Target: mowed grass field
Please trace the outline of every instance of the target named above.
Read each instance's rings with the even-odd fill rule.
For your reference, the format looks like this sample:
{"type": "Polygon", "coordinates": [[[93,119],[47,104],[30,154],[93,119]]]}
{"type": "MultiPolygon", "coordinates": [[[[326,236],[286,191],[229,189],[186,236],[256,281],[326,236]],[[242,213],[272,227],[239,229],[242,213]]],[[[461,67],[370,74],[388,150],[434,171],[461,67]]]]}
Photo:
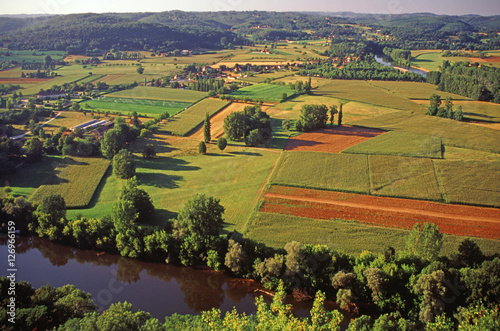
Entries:
{"type": "Polygon", "coordinates": [[[273,80],[282,78],[289,75],[294,74],[290,71],[280,71],[276,72],[259,74],[241,79],[243,81],[251,82],[256,83],[261,83],[265,81],[267,79],[271,79],[273,80]]]}
{"type": "Polygon", "coordinates": [[[313,90],[314,95],[327,96],[345,100],[349,100],[373,104],[389,108],[411,111],[423,112],[424,108],[405,97],[391,93],[390,91],[372,85],[368,82],[356,80],[330,80],[329,82],[320,85],[317,89],[313,90]]]}
{"type": "Polygon", "coordinates": [[[231,103],[231,102],[212,98],[207,98],[193,105],[173,118],[170,118],[164,127],[166,131],[176,135],[184,136],[201,124],[204,120],[208,112],[210,117],[231,103]]]}
{"type": "Polygon", "coordinates": [[[163,100],[183,102],[188,102],[193,103],[199,101],[207,96],[207,92],[202,92],[190,90],[182,89],[163,88],[157,87],[149,87],[139,86],[132,89],[124,90],[112,93],[107,95],[108,97],[133,98],[153,100],[163,100]]]}
{"type": "Polygon", "coordinates": [[[52,194],[60,194],[65,200],[67,208],[83,208],[88,205],[99,183],[106,172],[110,164],[109,160],[101,158],[91,158],[65,157],[58,165],[53,174],[46,177],[46,182],[35,191],[30,197],[30,201],[36,203],[40,202],[43,198],[52,194]]]}
{"type": "Polygon", "coordinates": [[[349,124],[374,128],[390,131],[395,131],[399,130],[409,132],[441,138],[444,145],[496,153],[500,153],[500,131],[453,120],[440,118],[419,114],[411,114],[405,111],[401,111],[365,119],[358,120],[350,123],[349,124]]]}
{"type": "MultiPolygon", "coordinates": [[[[210,148],[211,153],[204,155],[197,155],[177,157],[160,157],[152,160],[136,159],[137,170],[137,176],[142,188],[149,193],[157,210],[155,218],[151,219],[150,224],[164,225],[166,220],[176,217],[176,213],[180,211],[187,200],[197,193],[217,197],[226,210],[224,216],[226,222],[225,227],[228,231],[235,229],[242,231],[257,204],[260,197],[259,193],[272,166],[280,154],[263,150],[257,151],[245,148],[233,148],[229,147],[224,153],[216,153],[214,148],[210,148]]],[[[89,209],[78,209],[68,211],[68,217],[74,217],[79,214],[89,217],[102,217],[112,211],[113,204],[118,200],[124,181],[116,179],[112,176],[107,176],[91,204],[89,209]]]]}
{"type": "Polygon", "coordinates": [[[351,147],[344,149],[342,153],[366,154],[383,155],[390,155],[414,157],[435,158],[442,158],[442,149],[441,138],[433,136],[416,134],[416,133],[401,131],[390,131],[376,137],[369,139],[351,147]]]}
{"type": "Polygon", "coordinates": [[[368,194],[370,189],[369,178],[368,158],[366,155],[348,154],[340,154],[316,152],[312,152],[292,151],[293,152],[283,152],[270,179],[270,184],[318,189],[333,190],[368,194]]]}
{"type": "Polygon", "coordinates": [[[447,97],[450,97],[454,100],[472,100],[464,96],[437,90],[437,86],[432,84],[426,83],[417,82],[383,81],[371,81],[370,84],[385,89],[394,93],[410,99],[419,99],[428,101],[431,95],[435,93],[441,96],[443,100],[447,97]]]}
{"type": "Polygon", "coordinates": [[[438,180],[441,184],[446,202],[463,204],[482,205],[496,207],[500,207],[500,161],[478,161],[456,160],[435,160],[434,163],[438,180]]]}
{"type": "Polygon", "coordinates": [[[288,87],[279,85],[271,84],[258,84],[245,87],[240,89],[230,94],[242,98],[248,98],[254,101],[277,102],[281,101],[283,92],[287,94],[287,97],[291,97],[295,95],[296,91],[288,87]]]}
{"type": "MultiPolygon", "coordinates": [[[[304,244],[322,244],[349,254],[358,254],[366,250],[379,254],[383,253],[386,246],[389,245],[395,248],[397,253],[405,250],[405,239],[409,230],[371,226],[350,221],[340,220],[319,220],[288,215],[259,212],[253,218],[251,224],[246,234],[249,238],[276,248],[283,248],[287,242],[298,241],[304,244]]],[[[449,235],[445,234],[441,255],[446,256],[457,253],[460,242],[464,240],[464,237],[449,235]]],[[[475,238],[473,239],[485,254],[494,254],[500,252],[500,241],[475,238]]]]}
{"type": "Polygon", "coordinates": [[[170,116],[174,115],[189,107],[193,103],[175,101],[155,100],[132,98],[104,97],[100,97],[94,100],[86,101],[85,100],[83,109],[88,110],[93,110],[98,109],[102,111],[108,110],[114,112],[118,112],[124,114],[129,114],[133,112],[136,112],[141,115],[145,115],[154,116],[168,112],[170,116]],[[90,108],[86,108],[87,104],[90,108]]]}
{"type": "MultiPolygon", "coordinates": [[[[427,200],[441,201],[442,198],[434,170],[432,159],[391,156],[369,155],[370,177],[370,193],[376,195],[427,200]]],[[[456,187],[451,189],[456,191],[456,187]]]]}
{"type": "MultiPolygon", "coordinates": [[[[412,57],[411,62],[412,66],[418,67],[429,71],[433,71],[438,70],[438,67],[443,63],[443,58],[440,57],[438,52],[412,52],[412,57]]],[[[447,59],[453,60],[453,56],[447,59]]]]}

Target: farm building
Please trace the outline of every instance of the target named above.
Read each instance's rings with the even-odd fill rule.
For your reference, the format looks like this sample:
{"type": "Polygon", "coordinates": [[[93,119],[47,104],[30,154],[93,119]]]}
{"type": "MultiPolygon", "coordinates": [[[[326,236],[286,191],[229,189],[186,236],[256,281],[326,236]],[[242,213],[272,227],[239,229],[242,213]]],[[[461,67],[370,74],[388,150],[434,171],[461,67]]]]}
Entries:
{"type": "Polygon", "coordinates": [[[41,90],[36,96],[36,98],[47,100],[56,100],[60,98],[66,98],[66,93],[62,90],[45,90],[47,91],[41,90]]]}

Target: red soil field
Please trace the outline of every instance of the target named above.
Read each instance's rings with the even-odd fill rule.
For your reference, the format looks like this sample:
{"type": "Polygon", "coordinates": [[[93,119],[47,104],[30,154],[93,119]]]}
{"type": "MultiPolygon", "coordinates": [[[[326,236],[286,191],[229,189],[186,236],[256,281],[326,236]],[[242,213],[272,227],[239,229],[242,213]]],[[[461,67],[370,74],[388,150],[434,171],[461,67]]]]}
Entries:
{"type": "Polygon", "coordinates": [[[337,153],[347,148],[384,133],[384,131],[345,125],[340,127],[304,133],[289,139],[284,149],[290,151],[313,151],[337,153]]]}
{"type": "Polygon", "coordinates": [[[468,59],[472,62],[477,62],[479,63],[484,62],[491,63],[500,62],[500,56],[491,56],[483,59],[481,58],[470,58],[468,59]]]}
{"type": "Polygon", "coordinates": [[[1,78],[0,80],[0,84],[28,84],[33,83],[33,84],[45,82],[53,78],[1,78]]]}
{"type": "Polygon", "coordinates": [[[415,222],[431,222],[439,226],[441,232],[453,235],[478,237],[490,239],[500,240],[500,209],[439,203],[427,201],[378,197],[356,194],[295,188],[279,186],[272,186],[269,192],[265,194],[265,199],[260,211],[264,212],[277,213],[317,219],[336,219],[353,220],[370,225],[397,228],[411,229],[415,222]]]}

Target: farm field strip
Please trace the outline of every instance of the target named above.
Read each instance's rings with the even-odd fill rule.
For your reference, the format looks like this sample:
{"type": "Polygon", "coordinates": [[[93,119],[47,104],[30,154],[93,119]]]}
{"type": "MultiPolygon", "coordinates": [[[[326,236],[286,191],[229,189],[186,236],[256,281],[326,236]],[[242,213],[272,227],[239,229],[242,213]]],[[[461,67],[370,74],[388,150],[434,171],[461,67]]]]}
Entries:
{"type": "Polygon", "coordinates": [[[500,210],[494,208],[450,205],[433,202],[369,196],[336,192],[325,192],[303,189],[272,186],[270,190],[266,195],[260,210],[262,212],[280,213],[284,214],[321,219],[333,219],[337,218],[347,220],[354,219],[363,223],[380,226],[411,229],[414,223],[418,221],[433,222],[439,226],[442,232],[455,235],[480,237],[490,239],[500,239],[500,210]]]}
{"type": "Polygon", "coordinates": [[[184,136],[188,134],[203,122],[208,112],[210,116],[212,116],[230,104],[230,102],[212,98],[207,98],[193,105],[177,115],[177,116],[170,118],[167,123],[163,126],[166,131],[176,135],[184,136]]]}
{"type": "MultiPolygon", "coordinates": [[[[455,101],[455,98],[453,101],[454,106],[454,110],[456,110],[458,105],[462,106],[463,114],[465,119],[475,120],[483,122],[500,123],[500,105],[494,103],[482,101],[463,101],[461,100],[455,101]]],[[[416,102],[425,106],[429,105],[429,100],[418,100],[416,102]]]]}
{"type": "Polygon", "coordinates": [[[172,116],[189,107],[191,103],[175,101],[158,100],[138,99],[110,97],[100,97],[94,100],[86,101],[85,100],[83,109],[87,110],[86,105],[90,106],[93,109],[116,111],[127,114],[135,111],[141,114],[150,114],[155,115],[167,112],[172,116]]]}
{"type": "Polygon", "coordinates": [[[362,142],[378,136],[385,132],[377,129],[362,128],[344,125],[343,126],[304,133],[290,138],[285,146],[285,150],[290,151],[313,151],[337,153],[345,149],[358,144],[362,142]]]}
{"type": "Polygon", "coordinates": [[[437,86],[429,83],[415,82],[391,81],[369,81],[370,84],[390,91],[397,94],[410,99],[419,99],[428,101],[430,97],[433,93],[437,94],[441,96],[443,100],[448,96],[455,100],[471,100],[470,98],[456,94],[451,93],[437,90],[437,86]]]}
{"type": "Polygon", "coordinates": [[[248,98],[255,101],[276,102],[281,101],[283,93],[286,93],[288,98],[293,97],[296,93],[296,91],[288,87],[275,84],[257,84],[241,88],[234,92],[230,94],[242,98],[248,98]]]}
{"type": "Polygon", "coordinates": [[[100,158],[65,157],[60,163],[55,170],[53,175],[48,177],[45,184],[39,187],[30,197],[30,201],[35,202],[40,202],[46,196],[53,194],[59,194],[64,198],[68,208],[84,208],[89,204],[96,189],[107,170],[110,164],[108,160],[100,158]]]}
{"type": "Polygon", "coordinates": [[[207,92],[201,92],[192,90],[178,89],[167,88],[138,86],[132,89],[115,92],[107,95],[107,97],[130,98],[135,99],[162,100],[184,102],[188,102],[193,103],[199,101],[207,96],[207,92]]]}

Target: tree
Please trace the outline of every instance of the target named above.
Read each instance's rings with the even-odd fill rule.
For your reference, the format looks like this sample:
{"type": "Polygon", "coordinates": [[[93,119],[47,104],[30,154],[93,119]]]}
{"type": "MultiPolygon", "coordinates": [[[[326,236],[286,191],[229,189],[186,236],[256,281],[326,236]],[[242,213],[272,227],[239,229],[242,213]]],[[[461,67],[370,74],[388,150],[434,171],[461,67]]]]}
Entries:
{"type": "Polygon", "coordinates": [[[462,265],[470,267],[474,267],[481,264],[484,260],[484,255],[479,247],[476,242],[469,238],[465,238],[459,245],[458,250],[457,261],[462,265]]]}
{"type": "Polygon", "coordinates": [[[430,105],[427,112],[428,115],[435,116],[438,112],[439,108],[442,103],[441,96],[440,96],[436,94],[432,94],[429,99],[430,103],[430,105]]]}
{"type": "Polygon", "coordinates": [[[204,141],[205,143],[209,143],[211,139],[211,131],[210,116],[208,112],[207,111],[204,123],[204,141]]]}
{"type": "Polygon", "coordinates": [[[237,242],[231,239],[230,239],[228,243],[228,251],[225,256],[225,266],[229,268],[234,274],[239,275],[243,269],[245,260],[246,260],[246,255],[241,245],[237,242]]]}
{"type": "Polygon", "coordinates": [[[462,121],[463,119],[463,114],[462,105],[459,105],[457,108],[457,109],[454,114],[454,119],[458,121],[462,121]]]}
{"type": "Polygon", "coordinates": [[[233,112],[227,116],[224,120],[224,131],[227,137],[232,140],[240,139],[245,136],[246,122],[246,117],[244,112],[233,112]]]}
{"type": "Polygon", "coordinates": [[[330,105],[330,125],[333,126],[334,118],[334,117],[338,112],[337,106],[336,105],[332,105],[331,107],[330,105]]]}
{"type": "Polygon", "coordinates": [[[25,152],[27,159],[28,162],[35,162],[40,161],[43,157],[44,153],[43,144],[40,139],[36,138],[31,138],[26,142],[25,147],[25,152]]]}
{"type": "Polygon", "coordinates": [[[146,144],[143,149],[143,154],[142,152],[143,157],[147,159],[151,159],[156,157],[156,152],[154,146],[151,144],[146,144]]]}
{"type": "Polygon", "coordinates": [[[207,148],[205,142],[201,141],[198,146],[198,153],[200,154],[204,154],[202,155],[206,154],[207,150],[207,148]]]}
{"type": "Polygon", "coordinates": [[[287,93],[282,93],[280,102],[285,102],[287,99],[288,98],[287,93]]]}
{"type": "Polygon", "coordinates": [[[222,151],[227,147],[227,141],[224,137],[220,137],[217,141],[217,146],[221,152],[222,151]]]}
{"type": "Polygon", "coordinates": [[[416,223],[406,238],[406,250],[412,254],[429,261],[433,261],[437,259],[443,243],[443,235],[439,231],[439,227],[432,223],[425,223],[421,230],[419,223],[416,223]]]}
{"type": "Polygon", "coordinates": [[[71,108],[71,110],[76,111],[80,111],[81,109],[80,104],[76,102],[73,102],[71,108]]]}
{"type": "Polygon", "coordinates": [[[134,157],[132,153],[126,149],[121,149],[113,158],[113,173],[116,178],[123,179],[128,179],[135,176],[136,170],[135,162],[134,157]]]}
{"type": "Polygon", "coordinates": [[[144,70],[144,69],[140,64],[137,68],[137,72],[140,74],[143,74],[144,70]]]}
{"type": "Polygon", "coordinates": [[[328,117],[327,112],[328,114],[328,108],[324,105],[304,105],[301,109],[300,121],[302,125],[304,131],[310,131],[325,128],[327,121],[328,117]]]}
{"type": "Polygon", "coordinates": [[[445,274],[441,269],[428,274],[422,274],[414,287],[414,292],[421,296],[419,319],[423,322],[433,322],[435,316],[440,314],[444,309],[444,303],[441,299],[446,294],[446,287],[444,286],[445,278],[445,274]]]}
{"type": "Polygon", "coordinates": [[[339,108],[338,119],[338,126],[342,126],[343,113],[342,109],[343,111],[343,104],[340,104],[339,108]]]}
{"type": "Polygon", "coordinates": [[[126,137],[122,131],[116,128],[106,132],[101,142],[101,149],[103,156],[109,159],[113,158],[115,154],[125,147],[126,141],[126,137]]]}
{"type": "Polygon", "coordinates": [[[137,213],[137,222],[144,222],[153,216],[155,209],[153,204],[151,198],[147,192],[142,189],[138,188],[139,183],[136,177],[134,176],[127,181],[127,183],[123,189],[120,198],[121,201],[126,202],[130,202],[134,208],[137,213]]]}
{"type": "Polygon", "coordinates": [[[51,240],[57,240],[61,239],[62,233],[62,224],[65,220],[66,214],[66,204],[64,199],[61,195],[55,194],[46,196],[45,196],[37,207],[34,213],[38,221],[38,224],[34,223],[29,225],[29,229],[36,232],[41,237],[47,237],[51,240]]]}

